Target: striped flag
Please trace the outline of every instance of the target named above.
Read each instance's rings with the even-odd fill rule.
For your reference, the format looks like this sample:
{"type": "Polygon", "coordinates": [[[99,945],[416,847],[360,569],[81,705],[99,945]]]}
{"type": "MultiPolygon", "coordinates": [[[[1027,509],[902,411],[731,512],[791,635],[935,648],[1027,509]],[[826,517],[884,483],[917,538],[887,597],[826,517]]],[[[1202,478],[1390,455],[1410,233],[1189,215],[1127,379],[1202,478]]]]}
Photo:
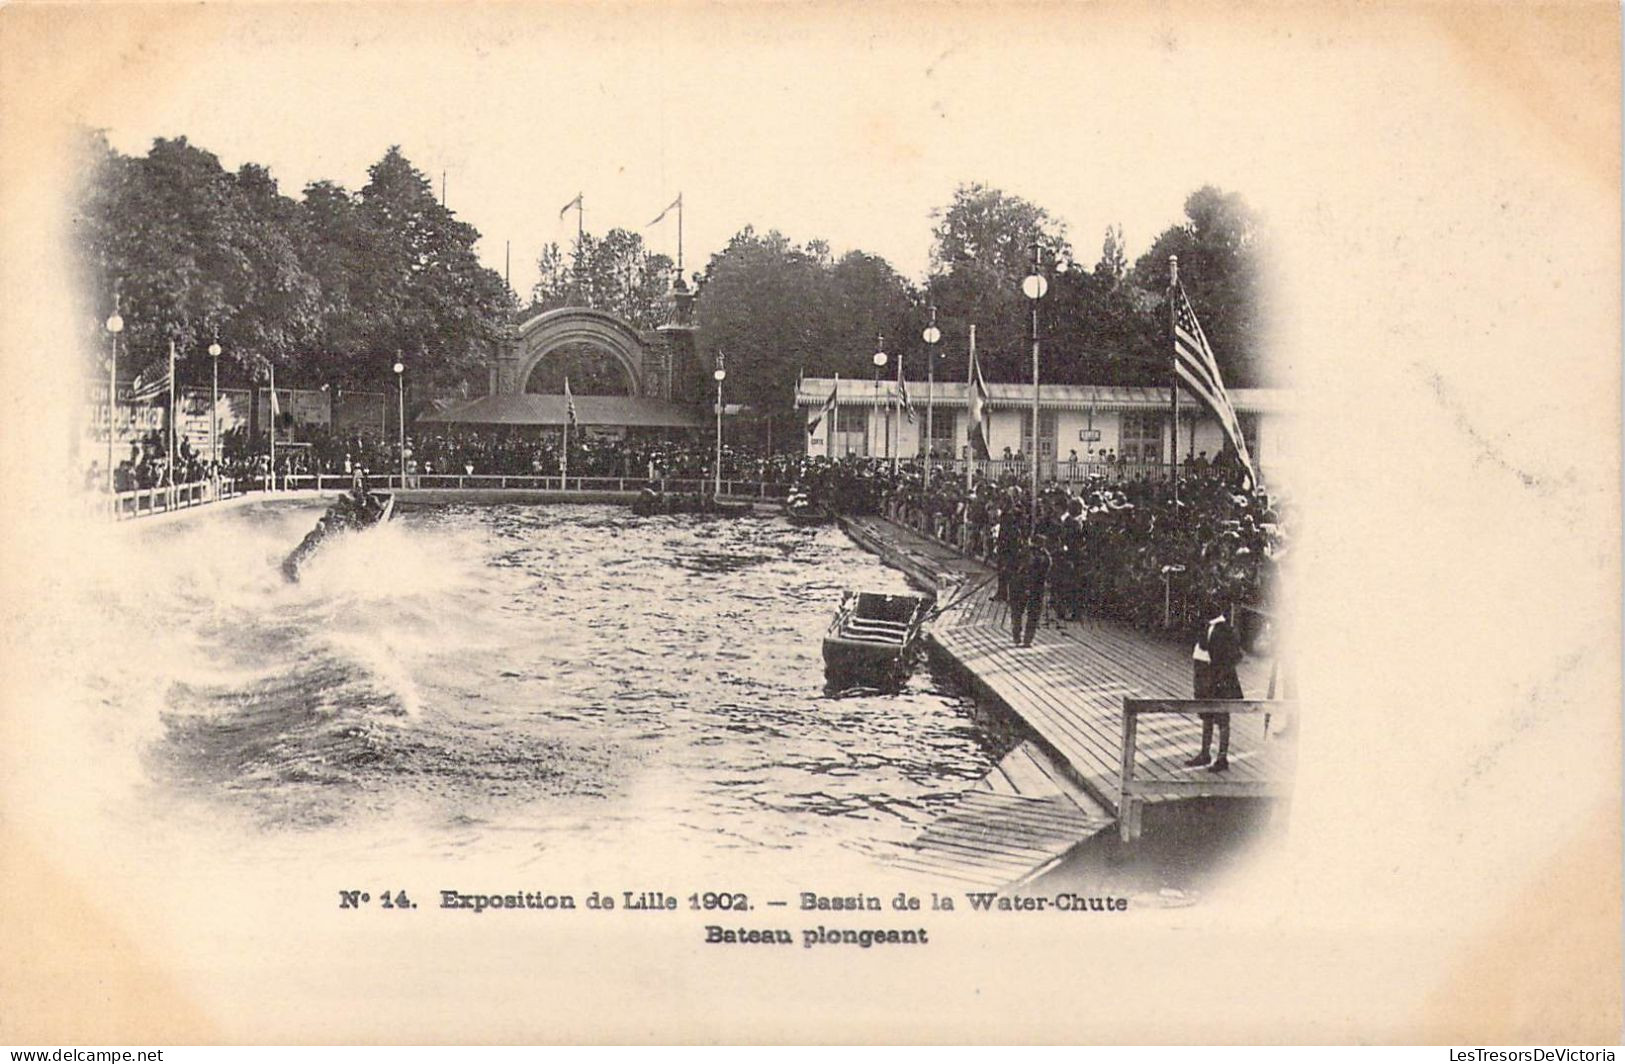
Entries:
{"type": "Polygon", "coordinates": [[[809,421],[807,428],[807,433],[809,437],[813,436],[824,418],[833,415],[836,408],[838,396],[838,381],[816,416],[809,421]]]}
{"type": "Polygon", "coordinates": [[[990,458],[988,442],[987,409],[990,397],[976,356],[973,325],[971,336],[969,379],[969,423],[967,435],[973,456],[980,459],[990,458]]]}
{"type": "Polygon", "coordinates": [[[903,375],[903,359],[899,354],[898,363],[898,385],[900,405],[910,424],[916,423],[916,412],[909,395],[903,375]]]}
{"type": "Polygon", "coordinates": [[[132,383],[132,400],[137,401],[147,401],[157,398],[170,390],[173,382],[173,362],[166,358],[156,362],[139,372],[132,383]]]}
{"type": "Polygon", "coordinates": [[[567,407],[567,416],[568,424],[573,427],[578,425],[577,413],[567,376],[564,381],[564,395],[566,399],[567,407]]]}
{"type": "Polygon", "coordinates": [[[1219,421],[1235,449],[1251,484],[1257,483],[1256,471],[1241,430],[1239,420],[1227,394],[1213,353],[1182,285],[1176,282],[1172,293],[1173,305],[1174,361],[1177,375],[1219,421]]]}

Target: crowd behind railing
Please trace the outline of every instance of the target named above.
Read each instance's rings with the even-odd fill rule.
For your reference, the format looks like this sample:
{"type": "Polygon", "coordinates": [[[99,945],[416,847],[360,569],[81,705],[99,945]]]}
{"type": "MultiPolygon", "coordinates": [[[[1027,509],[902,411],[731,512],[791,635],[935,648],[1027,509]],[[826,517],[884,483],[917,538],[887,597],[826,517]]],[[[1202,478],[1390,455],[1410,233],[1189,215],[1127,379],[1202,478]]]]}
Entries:
{"type": "MultiPolygon", "coordinates": [[[[1235,464],[1191,459],[1179,466],[1093,461],[1048,463],[1035,508],[1030,492],[1031,466],[1018,454],[970,462],[934,461],[928,478],[924,461],[765,455],[744,447],[723,447],[722,479],[765,498],[797,483],[816,503],[847,513],[880,513],[992,565],[999,572],[1002,597],[1031,596],[1035,572],[1051,616],[1065,621],[1091,612],[1143,628],[1190,627],[1214,600],[1259,605],[1269,601],[1292,523],[1281,500],[1262,490],[1245,490],[1235,464]]],[[[396,477],[404,464],[407,485],[457,487],[465,481],[488,486],[490,477],[557,478],[565,465],[558,438],[456,430],[416,432],[408,438],[404,457],[393,444],[374,437],[313,432],[297,446],[280,446],[273,478],[268,446],[238,431],[222,435],[218,467],[183,435],[172,461],[161,432],[136,440],[113,471],[115,501],[144,496],[153,507],[156,490],[219,481],[243,490],[276,486],[324,486],[359,469],[374,477],[396,477]]],[[[584,436],[571,439],[568,467],[572,485],[682,482],[697,485],[716,475],[714,443],[700,439],[669,440],[584,436]]],[[[93,461],[86,475],[86,489],[102,493],[108,486],[105,468],[93,461]]]]}
{"type": "Polygon", "coordinates": [[[1052,477],[1041,484],[1035,508],[1030,488],[1030,466],[990,476],[973,472],[968,482],[960,469],[934,464],[928,483],[923,463],[850,458],[809,463],[804,480],[813,497],[836,509],[880,513],[988,563],[999,573],[998,597],[1015,604],[1020,599],[1047,607],[1052,620],[1078,620],[1087,612],[1146,629],[1188,629],[1204,619],[1215,603],[1254,607],[1242,623],[1250,639],[1258,634],[1265,605],[1273,601],[1293,522],[1287,503],[1263,489],[1247,489],[1238,468],[1228,463],[1186,463],[1175,473],[1121,477],[1099,472],[1068,483],[1052,477]]]}

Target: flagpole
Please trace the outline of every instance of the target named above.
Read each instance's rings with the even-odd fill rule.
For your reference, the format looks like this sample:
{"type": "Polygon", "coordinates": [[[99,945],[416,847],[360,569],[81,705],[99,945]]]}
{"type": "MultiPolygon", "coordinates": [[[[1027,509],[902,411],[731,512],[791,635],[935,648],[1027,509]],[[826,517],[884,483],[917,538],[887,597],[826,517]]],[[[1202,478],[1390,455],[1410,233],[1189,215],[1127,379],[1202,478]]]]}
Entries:
{"type": "Polygon", "coordinates": [[[683,275],[683,195],[680,190],[677,200],[678,226],[677,267],[678,278],[681,279],[683,275]]]}
{"type": "Polygon", "coordinates": [[[826,457],[832,461],[835,457],[833,450],[835,431],[835,424],[838,419],[839,401],[839,387],[840,379],[837,371],[835,377],[833,391],[835,401],[834,406],[829,415],[829,423],[826,427],[826,457]]]}
{"type": "Polygon", "coordinates": [[[276,451],[275,447],[277,399],[274,372],[274,362],[268,362],[269,370],[270,394],[270,402],[269,469],[271,490],[276,491],[276,451]]]}
{"type": "Polygon", "coordinates": [[[561,490],[567,490],[567,486],[570,434],[570,423],[569,410],[572,400],[567,376],[565,380],[566,414],[563,437],[563,449],[561,459],[561,490]]]}
{"type": "MultiPolygon", "coordinates": [[[[974,382],[976,366],[976,324],[971,324],[969,328],[969,355],[967,373],[967,413],[974,398],[974,382]]],[[[967,417],[967,438],[965,464],[965,487],[968,494],[972,488],[972,470],[973,450],[969,445],[969,437],[970,423],[967,417]]]]}
{"type": "Polygon", "coordinates": [[[898,471],[900,461],[902,416],[901,401],[901,396],[903,385],[903,373],[906,354],[906,345],[900,345],[897,359],[897,386],[892,397],[892,406],[896,413],[895,421],[896,443],[892,455],[892,466],[894,478],[898,471]]]}
{"type": "Polygon", "coordinates": [[[576,205],[578,216],[578,240],[576,254],[576,277],[577,299],[578,305],[583,305],[582,268],[584,245],[584,193],[578,193],[576,205]]]}
{"type": "Polygon", "coordinates": [[[1177,316],[1177,297],[1179,285],[1177,255],[1169,255],[1169,273],[1168,306],[1169,310],[1168,333],[1169,348],[1172,360],[1170,392],[1171,398],[1171,415],[1170,478],[1173,488],[1173,500],[1177,503],[1179,499],[1179,488],[1177,458],[1179,406],[1178,392],[1179,384],[1176,326],[1177,316]]]}
{"type": "Polygon", "coordinates": [[[175,485],[175,469],[177,458],[178,437],[176,423],[176,387],[175,370],[176,346],[172,337],[169,342],[169,398],[170,402],[169,417],[169,450],[168,477],[172,496],[175,485]]]}

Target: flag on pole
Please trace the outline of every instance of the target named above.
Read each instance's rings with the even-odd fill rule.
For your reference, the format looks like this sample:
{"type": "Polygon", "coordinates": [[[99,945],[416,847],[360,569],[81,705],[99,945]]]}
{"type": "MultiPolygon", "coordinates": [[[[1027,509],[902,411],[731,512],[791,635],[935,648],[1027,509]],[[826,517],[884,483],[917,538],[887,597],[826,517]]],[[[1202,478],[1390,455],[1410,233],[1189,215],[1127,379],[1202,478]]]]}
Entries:
{"type": "Polygon", "coordinates": [[[645,228],[651,227],[662,221],[672,210],[681,208],[682,204],[682,195],[680,192],[676,199],[664,209],[649,224],[648,222],[645,228]]]}
{"type": "Polygon", "coordinates": [[[1176,372],[1195,395],[1217,418],[1236,451],[1251,485],[1257,482],[1256,471],[1241,430],[1239,420],[1226,392],[1214,355],[1181,283],[1176,285],[1173,292],[1174,306],[1174,358],[1176,372]]]}
{"type": "Polygon", "coordinates": [[[976,355],[973,328],[970,352],[969,385],[969,423],[967,435],[973,456],[980,459],[990,458],[988,441],[987,410],[990,398],[976,355]]]}
{"type": "Polygon", "coordinates": [[[568,424],[573,427],[578,426],[578,421],[576,408],[570,388],[567,376],[564,381],[564,395],[566,399],[567,407],[567,416],[568,424]]]}
{"type": "Polygon", "coordinates": [[[173,363],[167,357],[156,362],[139,372],[132,383],[132,400],[137,401],[149,401],[167,393],[173,388],[173,363]]]}
{"type": "Polygon", "coordinates": [[[559,218],[562,219],[570,210],[579,208],[583,206],[583,199],[584,193],[578,193],[577,197],[565,205],[559,212],[559,218]]]}
{"type": "Polygon", "coordinates": [[[904,380],[900,376],[898,382],[900,402],[903,412],[911,424],[915,423],[916,417],[916,412],[911,400],[904,380]]]}
{"type": "Polygon", "coordinates": [[[827,399],[813,419],[808,423],[807,432],[809,437],[813,436],[825,417],[832,417],[836,408],[838,396],[838,382],[836,383],[827,399]]]}

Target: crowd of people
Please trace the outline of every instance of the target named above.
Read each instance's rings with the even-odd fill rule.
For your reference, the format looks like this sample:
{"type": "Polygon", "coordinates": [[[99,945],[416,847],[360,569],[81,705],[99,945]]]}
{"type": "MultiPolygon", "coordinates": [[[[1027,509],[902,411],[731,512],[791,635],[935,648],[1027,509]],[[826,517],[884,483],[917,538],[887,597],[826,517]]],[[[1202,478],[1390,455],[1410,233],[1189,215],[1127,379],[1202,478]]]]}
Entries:
{"type": "Polygon", "coordinates": [[[1016,642],[1029,642],[1038,611],[1044,603],[1058,620],[1079,619],[1086,611],[1144,629],[1189,628],[1203,619],[1214,601],[1256,607],[1241,627],[1252,636],[1288,548],[1289,519],[1281,502],[1263,490],[1246,490],[1236,470],[1218,465],[1187,466],[1175,481],[1147,476],[1121,479],[1099,474],[1041,485],[1035,507],[1028,479],[1014,472],[966,477],[956,471],[936,469],[928,483],[921,463],[846,459],[809,462],[803,475],[811,495],[837,509],[881,513],[989,563],[998,573],[998,598],[1010,602],[1016,642]]]}
{"type": "MultiPolygon", "coordinates": [[[[790,454],[766,455],[741,446],[723,448],[723,479],[796,486],[816,504],[847,513],[881,513],[991,564],[999,573],[998,597],[1010,602],[1017,642],[1028,641],[1043,604],[1057,620],[1075,619],[1088,612],[1145,629],[1186,628],[1197,623],[1213,600],[1252,605],[1268,602],[1289,526],[1279,501],[1263,491],[1244,490],[1234,466],[1187,462],[1177,481],[1115,469],[1076,472],[1061,461],[1033,504],[1028,469],[1017,461],[993,461],[968,479],[955,467],[935,466],[928,480],[922,462],[850,457],[834,460],[790,454]]],[[[466,475],[557,476],[563,465],[559,436],[433,429],[408,436],[405,459],[408,476],[466,475]]],[[[715,475],[715,445],[704,439],[622,438],[582,434],[570,440],[570,476],[648,480],[705,480],[715,475]]],[[[297,446],[278,447],[277,483],[291,476],[395,473],[402,460],[393,442],[372,436],[312,432],[297,446]]],[[[114,490],[160,487],[170,482],[171,459],[163,433],[154,432],[133,443],[113,473],[114,490]]],[[[222,436],[220,473],[246,488],[267,484],[272,471],[266,443],[235,430],[222,436]]],[[[173,463],[175,484],[207,479],[214,470],[183,436],[173,463]]],[[[86,488],[105,491],[107,475],[98,462],[86,474],[86,488]]]]}

